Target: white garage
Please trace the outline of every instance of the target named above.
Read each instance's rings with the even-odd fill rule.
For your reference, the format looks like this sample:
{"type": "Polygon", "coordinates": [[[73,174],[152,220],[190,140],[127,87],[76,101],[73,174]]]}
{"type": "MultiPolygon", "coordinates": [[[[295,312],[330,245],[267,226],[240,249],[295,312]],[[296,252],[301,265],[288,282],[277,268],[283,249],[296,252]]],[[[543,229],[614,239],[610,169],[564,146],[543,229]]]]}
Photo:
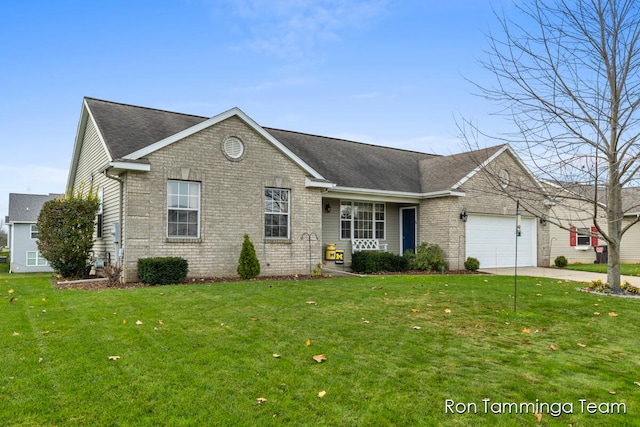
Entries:
{"type": "MultiPolygon", "coordinates": [[[[508,217],[484,215],[469,215],[466,224],[466,256],[477,258],[480,262],[480,269],[490,268],[515,267],[516,231],[516,221],[515,216],[508,217]]],[[[518,239],[517,245],[518,255],[518,266],[537,266],[537,234],[536,226],[537,222],[535,218],[521,218],[521,235],[518,239]]]]}

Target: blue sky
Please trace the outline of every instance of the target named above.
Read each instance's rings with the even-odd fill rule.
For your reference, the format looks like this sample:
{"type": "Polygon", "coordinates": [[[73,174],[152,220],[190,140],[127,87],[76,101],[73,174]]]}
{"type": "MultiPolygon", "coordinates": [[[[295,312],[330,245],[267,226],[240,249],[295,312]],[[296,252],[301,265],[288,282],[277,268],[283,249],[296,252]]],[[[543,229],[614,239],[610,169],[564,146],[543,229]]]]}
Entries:
{"type": "Polygon", "coordinates": [[[404,1],[382,0],[361,1],[353,0],[76,0],[7,0],[0,3],[0,218],[5,219],[9,192],[42,194],[64,191],[83,96],[210,117],[235,106],[265,126],[441,154],[463,151],[455,121],[461,115],[495,131],[508,123],[489,115],[499,107],[472,94],[473,88],[464,77],[483,83],[491,76],[477,64],[487,46],[485,34],[497,24],[491,8],[509,8],[508,0],[404,1]]]}

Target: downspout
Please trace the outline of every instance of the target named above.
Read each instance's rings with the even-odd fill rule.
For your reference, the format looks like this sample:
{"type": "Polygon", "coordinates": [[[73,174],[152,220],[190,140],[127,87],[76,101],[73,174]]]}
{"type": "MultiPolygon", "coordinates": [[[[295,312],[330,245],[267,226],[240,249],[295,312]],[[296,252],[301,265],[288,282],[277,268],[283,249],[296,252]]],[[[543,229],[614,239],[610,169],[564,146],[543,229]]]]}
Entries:
{"type": "Polygon", "coordinates": [[[119,232],[118,240],[120,243],[115,245],[117,250],[116,257],[116,265],[119,266],[121,265],[120,252],[119,248],[121,248],[123,243],[123,213],[124,193],[123,189],[124,185],[124,180],[118,177],[107,174],[108,169],[104,169],[103,173],[105,177],[117,181],[119,184],[119,219],[118,234],[119,232]]]}

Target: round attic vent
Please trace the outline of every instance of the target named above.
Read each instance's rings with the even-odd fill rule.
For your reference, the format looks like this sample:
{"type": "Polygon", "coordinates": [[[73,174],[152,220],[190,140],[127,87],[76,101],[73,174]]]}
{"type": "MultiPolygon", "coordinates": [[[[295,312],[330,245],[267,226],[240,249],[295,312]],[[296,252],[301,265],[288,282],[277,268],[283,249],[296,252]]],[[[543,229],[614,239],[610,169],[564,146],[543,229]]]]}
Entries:
{"type": "Polygon", "coordinates": [[[244,153],[244,146],[242,142],[239,138],[231,136],[225,139],[223,145],[223,150],[225,155],[229,158],[233,160],[237,160],[241,158],[244,153]]]}

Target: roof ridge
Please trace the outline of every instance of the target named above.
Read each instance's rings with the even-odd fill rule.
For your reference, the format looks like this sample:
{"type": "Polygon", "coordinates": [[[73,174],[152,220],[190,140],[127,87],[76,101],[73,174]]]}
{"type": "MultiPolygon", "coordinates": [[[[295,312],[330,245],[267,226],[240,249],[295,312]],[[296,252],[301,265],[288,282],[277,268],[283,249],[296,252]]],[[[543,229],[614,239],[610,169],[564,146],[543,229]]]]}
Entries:
{"type": "Polygon", "coordinates": [[[115,105],[119,105],[121,106],[137,108],[142,110],[157,111],[155,112],[174,114],[183,116],[187,116],[191,117],[208,119],[210,117],[192,114],[184,113],[157,108],[149,107],[120,102],[111,101],[92,97],[86,96],[83,98],[86,100],[91,100],[105,103],[115,105]]]}
{"type": "Polygon", "coordinates": [[[333,137],[302,132],[283,129],[274,128],[266,126],[262,126],[266,131],[271,130],[296,134],[314,137],[319,138],[328,139],[367,146],[388,149],[405,152],[432,156],[437,157],[443,157],[439,154],[429,153],[419,151],[387,146],[368,143],[358,141],[350,140],[343,138],[333,137]]]}

